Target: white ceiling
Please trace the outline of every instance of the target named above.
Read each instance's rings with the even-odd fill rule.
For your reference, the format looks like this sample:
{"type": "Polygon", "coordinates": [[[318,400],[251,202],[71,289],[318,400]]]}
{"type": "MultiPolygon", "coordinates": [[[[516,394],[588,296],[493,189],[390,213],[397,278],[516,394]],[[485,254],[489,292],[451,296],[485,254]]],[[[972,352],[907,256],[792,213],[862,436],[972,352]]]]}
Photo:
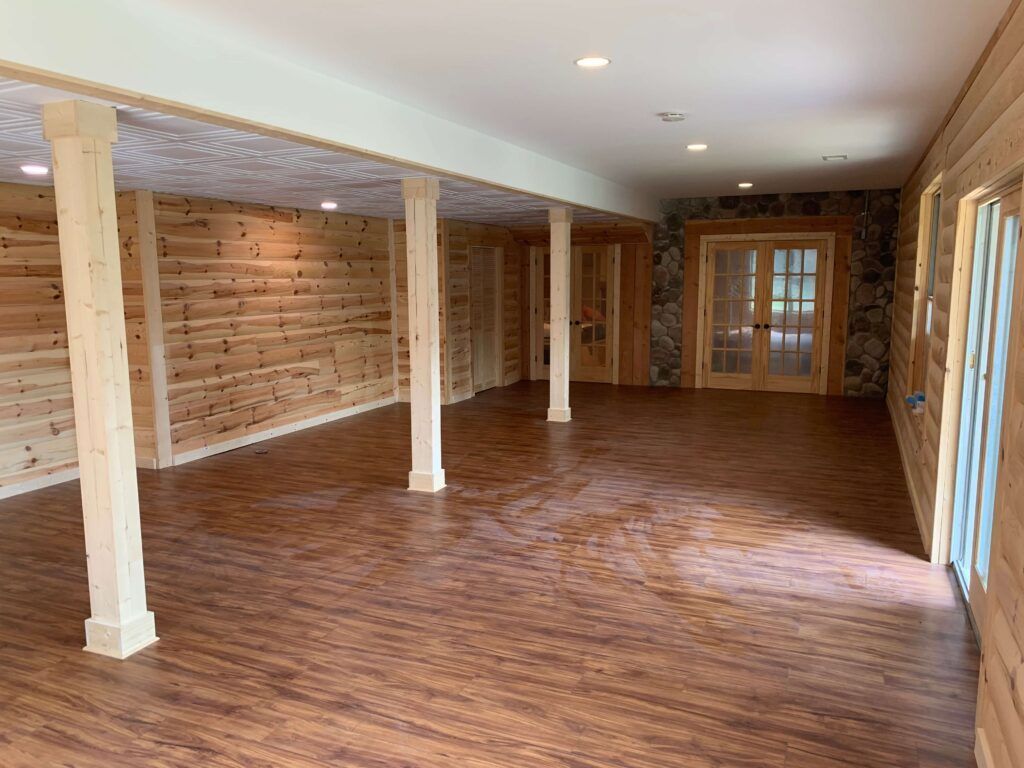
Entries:
{"type": "MultiPolygon", "coordinates": [[[[139,108],[114,105],[118,107],[119,139],[113,149],[116,184],[121,189],[139,189],[316,210],[324,199],[338,202],[338,211],[371,216],[405,218],[400,179],[424,173],[349,155],[215,126],[139,108]]],[[[49,145],[42,137],[40,104],[78,96],[67,92],[0,78],[0,181],[50,185],[49,178],[27,177],[19,169],[25,163],[51,164],[49,145]]],[[[540,199],[454,179],[442,179],[439,215],[449,218],[508,226],[544,223],[551,203],[540,199]]],[[[609,215],[575,209],[574,216],[577,221],[609,220],[609,215]]]]}
{"type": "MultiPolygon", "coordinates": [[[[667,197],[735,193],[738,180],[754,181],[759,192],[803,191],[900,185],[916,162],[1005,11],[1008,0],[764,0],[430,0],[393,0],[388,2],[305,0],[149,0],[149,5],[202,25],[202,29],[408,104],[609,179],[667,197]],[[583,54],[603,54],[614,61],[605,71],[580,71],[571,62],[583,54]],[[670,109],[690,114],[684,123],[664,124],[654,114],[670,109]],[[684,144],[701,140],[712,146],[703,156],[684,152],[684,144]],[[848,153],[848,162],[824,164],[821,155],[848,153]]],[[[145,3],[135,0],[133,12],[145,13],[145,3]]]]}

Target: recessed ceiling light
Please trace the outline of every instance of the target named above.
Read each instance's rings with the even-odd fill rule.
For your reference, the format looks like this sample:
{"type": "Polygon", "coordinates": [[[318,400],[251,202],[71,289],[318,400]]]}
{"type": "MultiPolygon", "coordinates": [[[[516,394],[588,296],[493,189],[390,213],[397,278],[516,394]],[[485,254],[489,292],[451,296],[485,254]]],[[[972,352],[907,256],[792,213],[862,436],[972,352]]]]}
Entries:
{"type": "Polygon", "coordinates": [[[664,122],[680,122],[686,120],[686,113],[669,111],[658,113],[658,117],[664,122]]]}
{"type": "Polygon", "coordinates": [[[593,69],[606,67],[611,63],[609,58],[601,56],[587,56],[575,60],[575,64],[580,68],[593,69]]]}
{"type": "Polygon", "coordinates": [[[822,157],[823,161],[829,162],[830,161],[844,161],[848,160],[848,154],[835,154],[833,155],[823,155],[822,157]]]}
{"type": "Polygon", "coordinates": [[[694,144],[688,144],[686,148],[688,151],[695,152],[702,152],[708,150],[708,145],[701,143],[696,143],[694,144]]]}
{"type": "Polygon", "coordinates": [[[20,166],[20,169],[24,174],[32,176],[44,176],[48,174],[50,169],[46,166],[35,164],[26,164],[20,166]]]}
{"type": "Polygon", "coordinates": [[[336,202],[330,201],[323,201],[321,204],[321,208],[324,210],[335,210],[338,205],[336,202]]]}
{"type": "Polygon", "coordinates": [[[755,185],[751,182],[740,182],[738,185],[739,188],[744,189],[748,189],[753,187],[755,185]]]}

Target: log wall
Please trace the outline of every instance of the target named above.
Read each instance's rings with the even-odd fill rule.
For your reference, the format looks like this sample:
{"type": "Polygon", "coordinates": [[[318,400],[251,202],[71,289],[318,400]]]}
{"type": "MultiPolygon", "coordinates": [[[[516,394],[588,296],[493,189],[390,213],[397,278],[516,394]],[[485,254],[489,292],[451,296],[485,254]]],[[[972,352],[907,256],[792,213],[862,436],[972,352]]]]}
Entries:
{"type": "MultiPolygon", "coordinates": [[[[963,349],[961,325],[957,318],[964,259],[970,253],[970,239],[964,235],[968,217],[975,215],[970,200],[978,190],[1013,178],[1019,185],[1024,167],[1024,11],[1015,0],[932,145],[904,187],[891,354],[892,366],[888,399],[925,547],[935,561],[944,562],[949,556],[952,497],[951,469],[955,464],[955,443],[963,349]],[[926,406],[922,415],[913,415],[902,399],[910,390],[913,353],[911,338],[916,290],[920,201],[928,186],[941,176],[942,203],[932,336],[924,372],[926,406]]],[[[982,668],[978,706],[978,763],[986,768],[1011,768],[1024,765],[1024,566],[1024,347],[1020,330],[1024,320],[1021,293],[1022,270],[1018,269],[1013,325],[1018,330],[1009,365],[985,623],[981,628],[982,668]]]]}
{"type": "Polygon", "coordinates": [[[162,195],[154,198],[168,387],[172,448],[176,462],[271,430],[381,403],[393,396],[388,221],[381,219],[162,195]]]}

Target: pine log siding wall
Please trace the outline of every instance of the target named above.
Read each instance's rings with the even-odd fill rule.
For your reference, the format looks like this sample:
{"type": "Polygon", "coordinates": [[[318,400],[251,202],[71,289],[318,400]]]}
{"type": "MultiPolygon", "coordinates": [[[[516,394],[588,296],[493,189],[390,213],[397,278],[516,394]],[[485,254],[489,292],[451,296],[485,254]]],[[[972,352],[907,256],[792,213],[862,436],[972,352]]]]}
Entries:
{"type": "Polygon", "coordinates": [[[55,204],[52,189],[24,185],[0,184],[0,493],[14,485],[42,479],[49,475],[65,474],[77,466],[73,408],[55,204]]]}
{"type": "Polygon", "coordinates": [[[156,467],[156,445],[152,380],[143,290],[138,213],[134,191],[117,193],[118,219],[118,232],[121,250],[121,266],[131,398],[133,424],[137,464],[151,468],[156,467]]]}
{"type": "MultiPolygon", "coordinates": [[[[945,479],[955,457],[955,416],[959,409],[959,373],[956,358],[963,354],[957,328],[951,326],[951,310],[965,252],[972,248],[969,238],[958,244],[958,218],[974,217],[973,207],[966,202],[975,191],[1013,176],[1020,185],[1024,158],[1024,11],[1015,0],[963,93],[951,111],[936,140],[904,187],[892,341],[891,385],[887,396],[925,546],[935,561],[948,560],[952,484],[945,479]],[[928,186],[941,175],[942,204],[932,334],[924,375],[926,402],[922,416],[913,415],[902,399],[911,387],[912,344],[920,201],[928,186]]],[[[978,701],[979,753],[984,768],[1013,768],[1024,765],[1024,345],[1021,330],[1024,320],[1020,289],[1024,270],[1018,269],[1012,325],[1016,330],[1016,344],[1011,348],[1000,456],[985,626],[981,627],[982,667],[978,701]]]]}
{"type": "MultiPolygon", "coordinates": [[[[520,273],[520,247],[511,237],[508,229],[502,227],[438,219],[438,252],[441,389],[443,404],[451,404],[473,396],[469,266],[470,250],[474,247],[496,247],[504,249],[503,286],[504,385],[519,380],[520,355],[519,307],[521,298],[520,273]]],[[[396,340],[399,399],[404,402],[409,400],[408,292],[407,259],[404,221],[395,221],[393,243],[396,278],[396,306],[398,325],[396,340]]]]}
{"type": "MultiPolygon", "coordinates": [[[[47,479],[66,479],[78,466],[55,200],[52,188],[0,183],[0,495],[30,488],[47,479]]],[[[117,206],[133,415],[138,463],[150,467],[155,460],[152,395],[141,278],[134,193],[118,193],[117,206]]]]}
{"type": "Polygon", "coordinates": [[[156,194],[154,200],[159,261],[172,447],[175,459],[270,430],[391,399],[393,387],[388,229],[388,220],[156,194]]]}

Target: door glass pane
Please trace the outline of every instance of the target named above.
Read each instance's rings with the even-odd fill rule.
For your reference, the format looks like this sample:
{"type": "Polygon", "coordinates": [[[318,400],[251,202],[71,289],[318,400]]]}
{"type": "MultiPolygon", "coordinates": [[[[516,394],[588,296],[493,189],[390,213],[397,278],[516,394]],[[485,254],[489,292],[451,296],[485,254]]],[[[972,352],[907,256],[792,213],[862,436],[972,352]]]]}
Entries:
{"type": "Polygon", "coordinates": [[[971,568],[974,560],[975,540],[983,475],[983,440],[987,400],[989,396],[988,351],[991,337],[995,281],[996,250],[999,228],[999,201],[979,207],[974,253],[974,260],[969,303],[966,352],[962,395],[960,436],[958,446],[952,553],[954,569],[966,598],[970,599],[971,568]]]}
{"type": "Polygon", "coordinates": [[[768,375],[802,377],[811,377],[816,340],[815,318],[816,314],[818,252],[816,248],[791,247],[785,248],[774,248],[772,282],[771,327],[768,340],[769,356],[768,375]]]}
{"type": "Polygon", "coordinates": [[[753,328],[755,309],[754,295],[756,284],[757,260],[758,249],[744,245],[735,247],[722,247],[716,250],[712,263],[714,267],[711,286],[712,293],[711,326],[710,331],[711,345],[710,368],[713,373],[736,374],[748,374],[752,373],[753,328]]]}

